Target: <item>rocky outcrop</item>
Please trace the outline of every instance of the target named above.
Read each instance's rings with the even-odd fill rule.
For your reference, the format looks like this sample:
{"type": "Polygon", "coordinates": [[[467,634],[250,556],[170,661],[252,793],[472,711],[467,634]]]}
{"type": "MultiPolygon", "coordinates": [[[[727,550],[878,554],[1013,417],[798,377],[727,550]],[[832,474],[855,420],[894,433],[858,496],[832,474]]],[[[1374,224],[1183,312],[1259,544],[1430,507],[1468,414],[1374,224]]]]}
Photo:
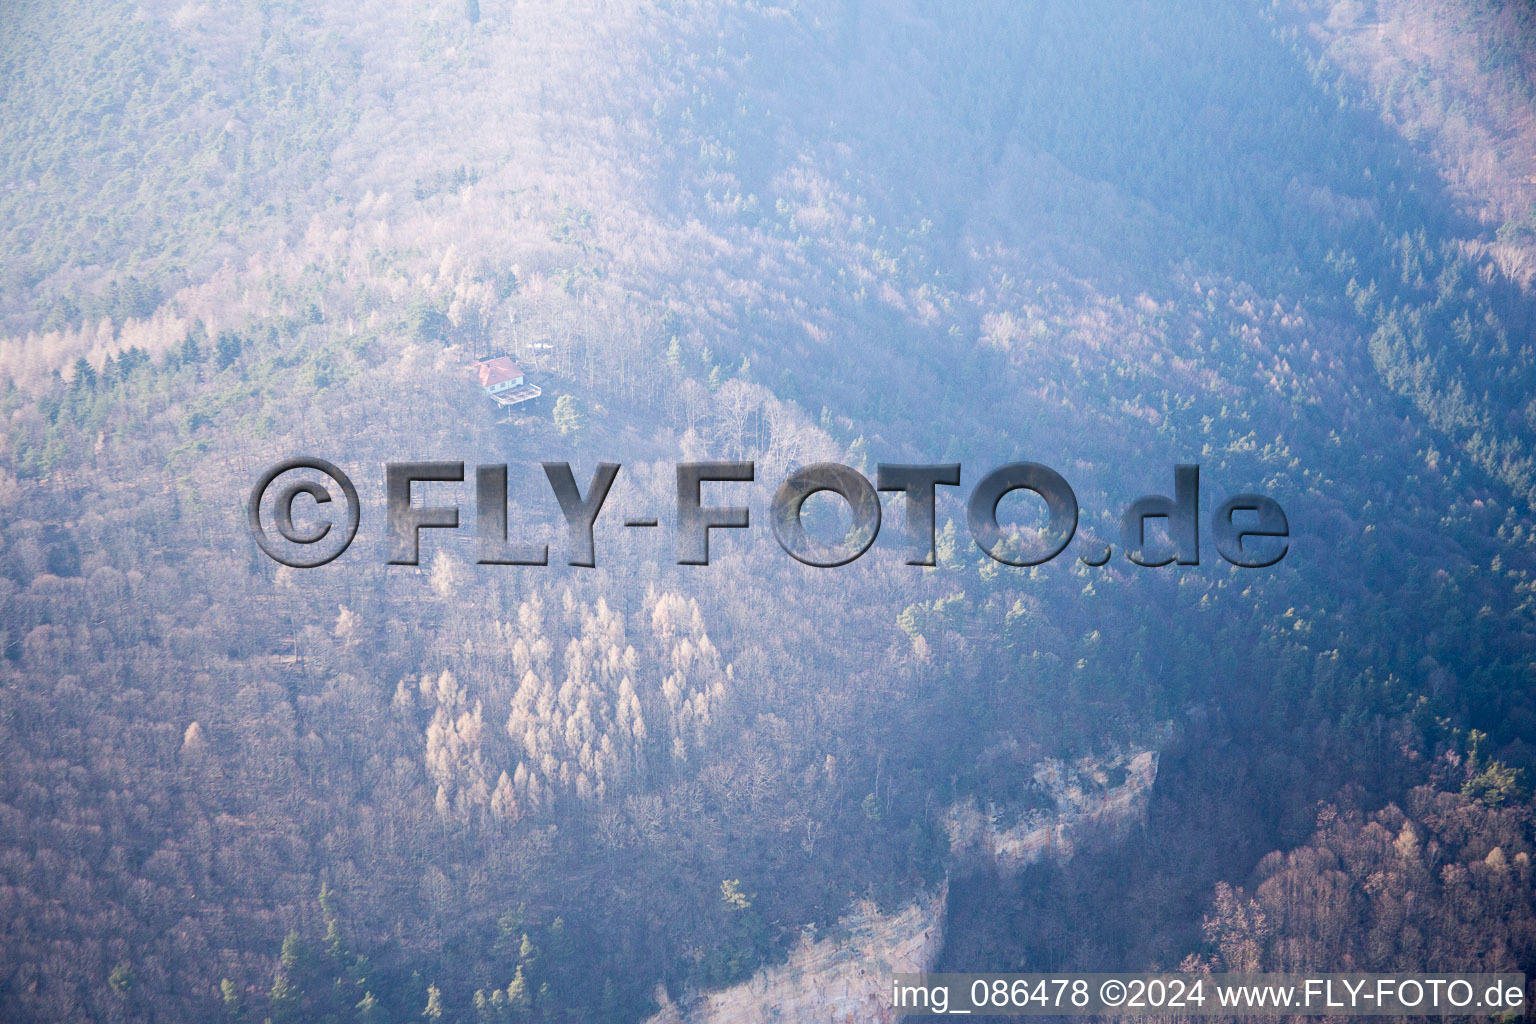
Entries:
{"type": "MultiPolygon", "coordinates": [[[[948,883],[935,893],[922,895],[903,911],[882,915],[873,904],[863,903],[841,920],[832,934],[818,938],[808,929],[785,963],[761,969],[747,982],[719,991],[693,995],[678,1003],[659,987],[655,997],[662,1008],[646,1024],[895,1024],[888,993],[892,974],[930,971],[942,949],[948,883]]],[[[952,806],[945,816],[954,864],[961,867],[993,866],[1009,871],[1047,856],[1070,857],[1076,841],[1089,832],[1116,828],[1141,816],[1157,772],[1157,752],[1141,751],[1104,760],[1044,761],[1033,770],[1036,789],[1055,810],[1033,810],[1008,827],[999,825],[1003,812],[990,803],[984,811],[973,799],[952,806]]]]}
{"type": "Polygon", "coordinates": [[[787,1024],[791,1022],[826,1022],[830,1024],[894,1020],[887,993],[893,973],[925,972],[933,965],[942,946],[947,896],[947,884],[936,893],[924,895],[901,912],[882,915],[872,903],[863,903],[840,921],[833,934],[819,940],[807,931],[785,963],[760,970],[747,982],[719,991],[701,994],[680,1005],[671,1001],[660,987],[656,997],[662,1008],[647,1024],[787,1024]]]}
{"type": "Polygon", "coordinates": [[[1051,759],[1037,766],[1033,775],[1038,789],[1054,806],[1049,810],[1038,809],[1027,812],[1015,823],[1004,827],[999,823],[1006,810],[991,804],[981,808],[973,797],[950,807],[944,818],[956,867],[991,867],[1006,871],[1016,870],[1045,856],[1071,857],[1077,840],[1088,833],[1101,834],[1141,818],[1158,771],[1157,751],[1146,750],[1103,760],[1087,759],[1071,764],[1051,759]]]}

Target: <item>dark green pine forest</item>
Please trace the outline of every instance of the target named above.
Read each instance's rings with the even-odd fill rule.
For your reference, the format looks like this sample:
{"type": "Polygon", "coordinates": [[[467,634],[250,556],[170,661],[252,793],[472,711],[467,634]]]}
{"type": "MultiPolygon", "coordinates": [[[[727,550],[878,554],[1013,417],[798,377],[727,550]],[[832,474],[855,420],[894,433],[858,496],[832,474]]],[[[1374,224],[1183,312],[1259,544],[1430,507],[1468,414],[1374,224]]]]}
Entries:
{"type": "MultiPolygon", "coordinates": [[[[784,965],[810,937],[847,945],[851,910],[890,915],[944,893],[939,971],[1536,971],[1536,12],[1517,0],[1276,0],[1252,5],[788,0],[57,1],[13,0],[0,13],[0,1015],[4,1021],[589,1022],[709,1019],[700,1000],[784,965]],[[939,489],[935,567],[908,566],[899,494],[868,554],[836,570],[799,565],[773,540],[768,502],[785,475],[810,463],[962,463],[962,486],[939,489]],[[1134,819],[1018,871],[974,862],[952,842],[952,808],[982,806],[998,828],[1066,811],[1042,764],[1113,787],[1131,752],[1157,752],[1156,780],[1134,819]],[[249,489],[266,466],[299,454],[335,461],[358,484],[363,525],[347,553],[320,569],[288,569],[262,554],[245,526],[249,489]],[[972,541],[963,499],[987,470],[1020,459],[1051,465],[1077,493],[1079,529],[1063,555],[1033,569],[996,562],[972,541]],[[1201,466],[1200,564],[1140,568],[1121,551],[1120,511],[1141,494],[1173,494],[1175,464],[1201,466]],[[706,501],[750,505],[752,528],[712,534],[710,566],[678,565],[672,530],[678,462],[752,460],[753,483],[707,485],[706,501]],[[387,565],[385,462],[463,460],[469,480],[417,486],[423,501],[460,507],[461,530],[423,532],[420,566],[387,565]],[[1273,497],[1290,522],[1288,555],[1269,569],[1239,569],[1216,555],[1209,513],[1243,491],[1273,497]],[[509,535],[550,545],[547,567],[476,564],[473,465],[509,465],[509,535]],[[599,462],[623,464],[595,530],[596,568],[574,567],[542,461],[568,461],[583,490],[599,462]],[[507,410],[480,389],[475,361],[507,354],[544,393],[507,410]]],[[[1020,494],[1001,505],[1009,554],[1039,544],[1039,510],[1020,494]]],[[[825,495],[806,504],[809,530],[831,544],[849,533],[848,514],[825,495]]]]}

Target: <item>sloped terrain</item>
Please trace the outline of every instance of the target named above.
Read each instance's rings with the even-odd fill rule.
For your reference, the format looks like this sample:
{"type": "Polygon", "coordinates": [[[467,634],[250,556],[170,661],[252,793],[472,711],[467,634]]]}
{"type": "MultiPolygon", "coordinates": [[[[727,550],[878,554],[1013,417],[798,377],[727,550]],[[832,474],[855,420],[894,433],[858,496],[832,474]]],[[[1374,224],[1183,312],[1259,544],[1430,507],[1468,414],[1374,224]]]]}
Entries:
{"type": "MultiPolygon", "coordinates": [[[[806,925],[829,928],[856,904],[894,915],[955,870],[942,814],[957,804],[1028,818],[1056,806],[1033,767],[1108,749],[1163,749],[1146,827],[1014,880],[955,876],[943,962],[960,971],[1063,963],[1102,971],[1216,954],[1203,924],[1272,850],[1343,845],[1317,832],[1320,801],[1397,830],[1451,799],[1469,829],[1521,835],[1532,744],[1530,301],[1511,196],[1445,170],[1459,149],[1425,142],[1379,94],[1372,50],[1349,34],[1388,16],[1275,8],[978,5],[954,18],[915,3],[418,3],[14,6],[0,30],[5,417],[0,463],[0,736],[12,753],[0,775],[0,1014],[8,1019],[417,1018],[644,1019],[658,983],[680,1001],[790,960],[806,925]],[[1063,557],[1033,570],[999,565],[972,544],[959,500],[942,488],[938,567],[907,567],[895,504],[872,551],[835,571],[793,563],[767,530],[767,500],[789,469],[811,462],[962,462],[964,495],[988,468],[1022,458],[1065,474],[1082,505],[1078,536],[1063,557]],[[1231,493],[1262,491],[1289,513],[1291,553],[1273,570],[1236,570],[1205,546],[1198,567],[1093,566],[1135,496],[1171,491],[1179,462],[1199,462],[1205,514],[1231,493]],[[464,509],[461,536],[427,535],[421,568],[386,566],[382,463],[433,458],[511,464],[512,531],[550,543],[548,568],[475,565],[468,484],[427,491],[464,509]],[[364,527],[350,552],[322,570],[282,570],[250,542],[243,502],[263,467],[298,453],[337,461],[362,491],[364,527]],[[710,567],[677,566],[667,514],[652,538],[617,523],[672,508],[677,461],[746,458],[753,530],[715,534],[710,567]],[[539,460],[624,464],[597,530],[597,569],[572,568],[539,460]],[[546,397],[508,418],[478,391],[471,364],[488,351],[514,354],[546,397]],[[1094,902],[1091,875],[1122,878],[1132,910],[1094,902]]],[[[1529,934],[1491,898],[1465,926],[1467,939],[1529,968],[1529,934]]],[[[1472,86],[1467,118],[1529,143],[1518,116],[1476,108],[1497,90],[1472,86]]],[[[1499,844],[1508,869],[1529,838],[1454,844],[1482,864],[1499,844]]],[[[1033,520],[1020,499],[1003,509],[1027,548],[1033,520]]]]}

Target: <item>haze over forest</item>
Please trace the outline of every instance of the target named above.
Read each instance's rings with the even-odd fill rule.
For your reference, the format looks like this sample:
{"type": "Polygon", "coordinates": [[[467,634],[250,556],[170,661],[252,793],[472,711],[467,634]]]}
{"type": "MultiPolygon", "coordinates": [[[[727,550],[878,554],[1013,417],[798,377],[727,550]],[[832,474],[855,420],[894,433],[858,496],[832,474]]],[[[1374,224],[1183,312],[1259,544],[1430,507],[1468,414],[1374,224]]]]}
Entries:
{"type": "MultiPolygon", "coordinates": [[[[6,1021],[720,1022],[829,1019],[833,979],[903,963],[950,971],[1536,971],[1536,9],[1519,0],[1199,0],[1180,4],[756,0],[9,1],[0,16],[0,1018],[6,1021]],[[800,565],[774,541],[767,506],[781,479],[811,463],[961,463],[962,487],[939,487],[937,566],[908,566],[901,495],[869,553],[835,570],[800,565]],[[250,487],[269,465],[297,455],[336,462],[359,486],[363,526],[349,551],[321,569],[289,569],[262,554],[245,525],[250,487]],[[1051,465],[1076,491],[1081,520],[1064,555],[1031,569],[1001,564],[973,543],[962,502],[987,470],[1023,459],[1051,465]],[[1141,494],[1173,494],[1175,465],[1200,465],[1200,564],[1140,568],[1121,551],[1120,512],[1141,494]],[[416,486],[419,500],[460,507],[459,531],[423,531],[420,567],[387,565],[385,462],[463,460],[469,480],[416,486]],[[679,462],[752,460],[753,483],[707,485],[706,503],[751,505],[752,528],[712,533],[709,566],[678,565],[672,527],[679,462]],[[1288,555],[1269,569],[1239,569],[1216,554],[1209,514],[1244,491],[1273,497],[1289,517],[1288,555]],[[474,465],[509,467],[510,536],[549,545],[548,567],[477,565],[474,465]],[[596,525],[596,568],[577,568],[541,462],[569,462],[584,492],[599,462],[623,465],[596,525]],[[476,361],[507,354],[543,394],[504,408],[481,389],[476,361]]],[[[1001,507],[1013,554],[1040,542],[1037,510],[1020,494],[1001,507]]],[[[826,495],[806,505],[813,533],[836,543],[850,521],[826,495]]]]}

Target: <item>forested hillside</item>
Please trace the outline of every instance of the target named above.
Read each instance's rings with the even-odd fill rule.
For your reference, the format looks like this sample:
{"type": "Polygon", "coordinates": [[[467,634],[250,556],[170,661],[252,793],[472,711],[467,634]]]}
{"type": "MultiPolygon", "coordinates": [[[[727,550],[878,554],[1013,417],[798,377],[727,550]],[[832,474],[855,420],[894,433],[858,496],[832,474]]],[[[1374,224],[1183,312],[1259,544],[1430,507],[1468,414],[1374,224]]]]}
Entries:
{"type": "MultiPolygon", "coordinates": [[[[15,3],[0,18],[0,743],[0,1019],[13,1020],[639,1021],[668,998],[739,982],[866,900],[892,912],[949,885],[946,969],[1536,970],[1530,879],[1536,699],[1533,224],[1530,12],[1516,3],[1176,5],[970,3],[531,0],[15,3]],[[813,463],[963,463],[962,488],[940,488],[937,566],[907,566],[897,500],[871,552],[838,570],[797,564],[772,539],[767,502],[790,469],[813,463]],[[951,855],[945,811],[968,802],[1012,820],[1060,808],[1034,767],[1154,747],[1162,757],[1145,824],[1003,879],[951,855]],[[1203,538],[1201,564],[1143,569],[1122,557],[1119,512],[1140,494],[1172,493],[1177,463],[1200,464],[1202,516],[1242,491],[1273,496],[1289,515],[1289,555],[1261,571],[1229,566],[1203,538]],[[388,566],[383,463],[431,459],[510,464],[511,533],[549,545],[548,567],[476,565],[473,483],[417,486],[430,502],[459,504],[463,530],[423,532],[421,567],[388,566]],[[364,525],[347,554],[318,570],[281,568],[251,541],[244,502],[265,467],[296,454],[333,460],[358,482],[364,525]],[[1060,470],[1082,506],[1076,540],[1046,566],[1011,568],[971,542],[961,499],[989,468],[1026,458],[1060,470]],[[715,532],[708,567],[675,564],[676,462],[752,459],[757,480],[708,493],[752,505],[752,530],[715,532]],[[540,461],[623,464],[596,531],[597,568],[575,568],[540,461]],[[478,387],[476,357],[511,354],[545,394],[508,414],[478,387]],[[661,514],[661,530],[625,531],[624,516],[661,514]]],[[[1039,542],[1031,507],[1008,498],[1009,552],[1039,542]]],[[[812,524],[833,541],[849,522],[822,508],[812,524]]]]}

